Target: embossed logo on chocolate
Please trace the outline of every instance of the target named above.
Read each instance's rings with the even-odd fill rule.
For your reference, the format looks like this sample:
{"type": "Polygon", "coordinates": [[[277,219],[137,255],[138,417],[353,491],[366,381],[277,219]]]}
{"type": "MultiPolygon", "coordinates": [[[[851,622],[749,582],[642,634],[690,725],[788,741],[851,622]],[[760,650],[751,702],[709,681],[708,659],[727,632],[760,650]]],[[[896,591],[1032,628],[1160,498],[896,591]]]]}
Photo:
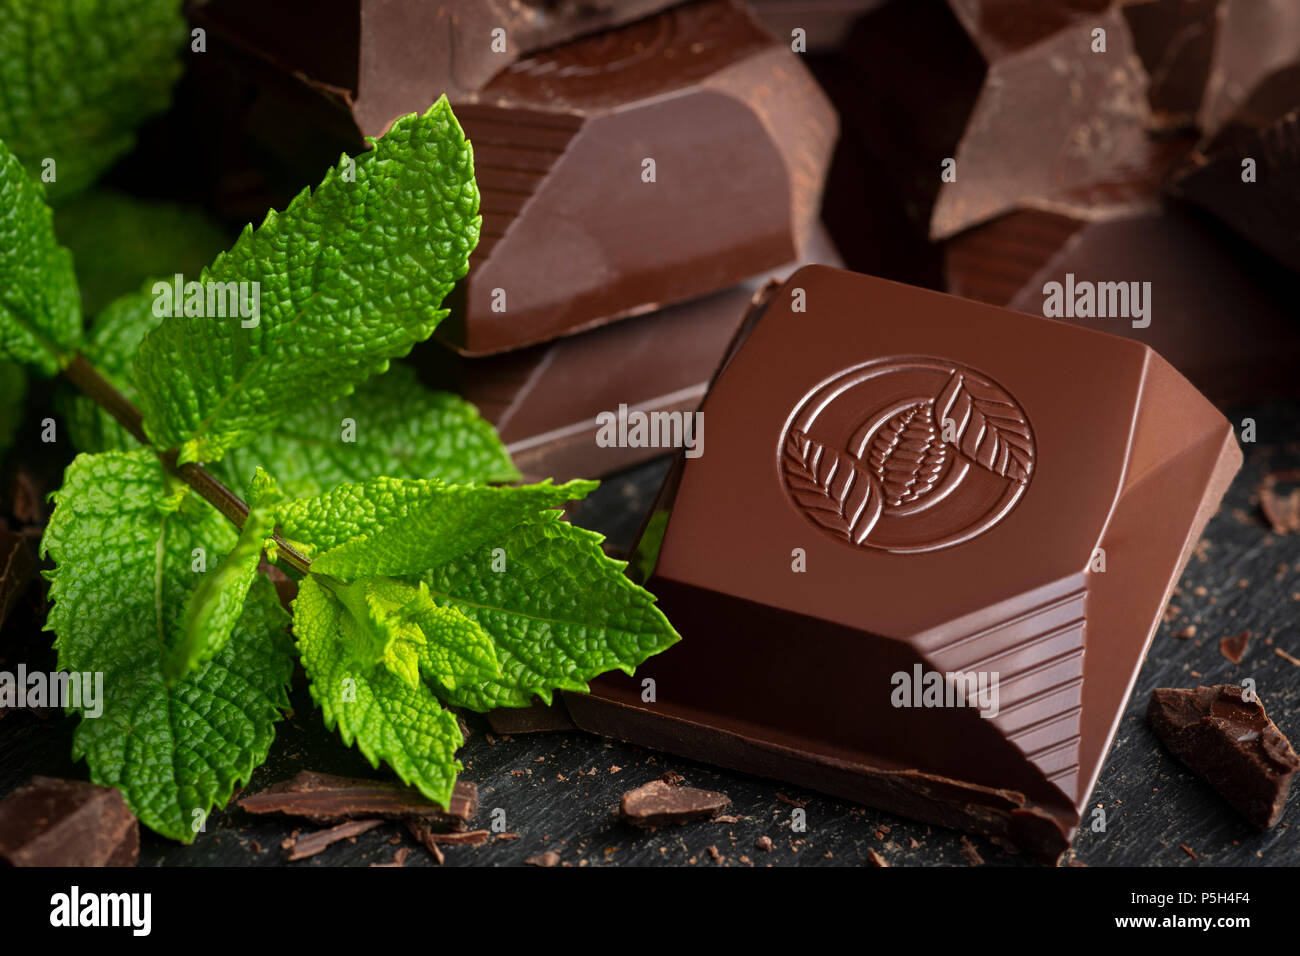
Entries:
{"type": "Polygon", "coordinates": [[[1027,417],[1011,395],[988,376],[948,360],[925,357],[879,359],[845,371],[822,383],[799,403],[785,426],[778,451],[779,471],[790,500],[809,520],[835,537],[860,547],[898,553],[926,552],[959,544],[989,529],[1010,512],[1024,493],[1035,467],[1035,443],[1027,417]]]}

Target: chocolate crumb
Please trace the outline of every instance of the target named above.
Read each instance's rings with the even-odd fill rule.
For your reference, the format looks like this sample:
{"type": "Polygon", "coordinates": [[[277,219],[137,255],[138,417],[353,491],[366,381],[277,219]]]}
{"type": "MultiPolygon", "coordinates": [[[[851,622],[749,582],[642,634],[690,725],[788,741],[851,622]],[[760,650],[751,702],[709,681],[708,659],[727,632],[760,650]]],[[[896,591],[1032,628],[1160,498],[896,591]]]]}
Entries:
{"type": "Polygon", "coordinates": [[[526,858],[524,862],[527,865],[543,867],[554,867],[560,863],[560,855],[555,851],[546,851],[544,853],[526,858]]]}
{"type": "Polygon", "coordinates": [[[797,799],[789,796],[781,792],[775,794],[777,800],[783,803],[799,808],[805,808],[811,803],[811,798],[807,798],[797,799]]]}
{"type": "Polygon", "coordinates": [[[889,867],[891,865],[874,849],[869,849],[868,852],[869,860],[873,866],[885,868],[889,867]]]}
{"type": "Polygon", "coordinates": [[[684,782],[685,779],[683,775],[675,771],[667,771],[661,775],[658,779],[662,782],[670,786],[677,786],[684,782]]]}
{"type": "Polygon", "coordinates": [[[1300,659],[1288,653],[1280,648],[1275,648],[1274,653],[1278,656],[1286,660],[1293,665],[1300,666],[1300,659]]]}
{"type": "Polygon", "coordinates": [[[973,866],[979,866],[984,864],[984,860],[975,847],[964,834],[960,840],[960,851],[962,856],[973,866]]]}
{"type": "Polygon", "coordinates": [[[770,837],[766,835],[762,835],[756,839],[756,848],[765,852],[771,852],[773,849],[773,842],[770,837]]]}
{"type": "Polygon", "coordinates": [[[1246,651],[1252,634],[1248,629],[1236,635],[1222,638],[1219,644],[1220,650],[1224,657],[1236,664],[1240,663],[1246,651]]]}
{"type": "Polygon", "coordinates": [[[1193,624],[1185,627],[1174,633],[1172,636],[1179,639],[1189,639],[1195,637],[1197,630],[1197,626],[1193,624]]]}
{"type": "Polygon", "coordinates": [[[1198,855],[1196,853],[1192,848],[1185,844],[1181,844],[1180,847],[1187,855],[1193,859],[1198,859],[1198,855]]]}
{"type": "Polygon", "coordinates": [[[1288,495],[1282,495],[1276,491],[1277,485],[1300,482],[1300,470],[1292,470],[1268,474],[1263,480],[1257,490],[1262,511],[1273,532],[1282,535],[1300,531],[1300,487],[1293,488],[1288,495]]]}

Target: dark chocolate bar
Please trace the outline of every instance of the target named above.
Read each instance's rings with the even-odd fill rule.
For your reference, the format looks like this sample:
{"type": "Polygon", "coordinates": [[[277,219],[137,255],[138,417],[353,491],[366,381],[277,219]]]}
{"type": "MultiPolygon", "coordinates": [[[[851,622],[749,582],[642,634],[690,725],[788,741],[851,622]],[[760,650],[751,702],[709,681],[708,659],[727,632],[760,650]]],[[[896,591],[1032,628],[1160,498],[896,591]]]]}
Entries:
{"type": "Polygon", "coordinates": [[[0,805],[0,861],[10,866],[71,867],[104,866],[135,866],[139,849],[139,823],[118,790],[83,782],[37,776],[8,795],[0,805]]]}
{"type": "Polygon", "coordinates": [[[1177,207],[1152,213],[1093,223],[1033,210],[1017,211],[955,237],[944,245],[947,291],[1035,315],[1043,315],[1049,282],[1081,289],[1088,283],[1140,283],[1149,320],[1126,317],[1064,316],[1063,321],[1130,338],[1150,346],[1218,405],[1295,393],[1300,354],[1300,326],[1291,307],[1290,274],[1257,256],[1244,244],[1213,230],[1204,218],[1177,207]]]}
{"type": "Polygon", "coordinates": [[[416,349],[413,358],[429,385],[458,390],[497,427],[517,467],[529,480],[601,477],[672,452],[671,446],[599,443],[603,416],[618,415],[621,405],[628,413],[689,415],[699,408],[709,381],[731,341],[754,291],[772,277],[786,277],[802,264],[841,265],[837,252],[819,225],[800,261],[723,291],[637,318],[503,355],[482,357],[462,357],[436,343],[416,349]]]}
{"type": "MultiPolygon", "coordinates": [[[[484,226],[469,272],[448,301],[453,314],[438,330],[439,337],[469,355],[513,349],[708,294],[796,259],[818,219],[823,179],[838,128],[834,111],[788,42],[773,38],[737,0],[701,0],[601,33],[539,51],[497,73],[481,90],[451,96],[453,107],[474,148],[484,226]]],[[[239,60],[242,74],[255,78],[264,94],[257,125],[289,155],[299,152],[299,140],[324,134],[353,149],[401,114],[426,108],[443,91],[424,79],[423,56],[433,54],[388,3],[374,30],[406,31],[405,42],[425,54],[381,60],[377,72],[363,76],[361,90],[327,88],[288,68],[281,50],[285,32],[222,19],[225,0],[212,0],[200,10],[204,22],[223,43],[221,55],[239,60]],[[366,82],[386,92],[381,113],[359,115],[366,82]]]]}
{"type": "Polygon", "coordinates": [[[1165,361],[1140,343],[860,275],[814,265],[800,270],[771,295],[704,400],[708,439],[701,458],[681,458],[641,536],[634,565],[653,568],[646,583],[684,639],[628,676],[606,675],[593,682],[590,695],[566,694],[570,716],[584,729],[812,787],[925,821],[980,832],[1050,861],[1066,850],[1085,807],[1144,653],[1190,552],[1242,459],[1230,424],[1165,361]]]}
{"type": "MultiPolygon", "coordinates": [[[[1099,218],[1151,207],[1156,201],[1161,174],[1181,146],[1149,138],[1148,80],[1123,13],[1107,2],[1014,4],[993,0],[950,0],[951,6],[988,62],[987,74],[953,158],[953,179],[942,181],[930,224],[931,237],[941,239],[1016,208],[1030,207],[1099,218]]],[[[931,157],[936,179],[945,156],[931,157]]]]}
{"type": "Polygon", "coordinates": [[[1209,74],[1198,118],[1199,127],[1209,144],[1205,151],[1217,150],[1245,132],[1260,129],[1300,105],[1300,6],[1291,0],[1220,0],[1209,74]]]}
{"type": "MultiPolygon", "coordinates": [[[[1291,270],[1300,270],[1300,110],[1294,109],[1277,120],[1257,130],[1240,135],[1232,145],[1228,145],[1207,157],[1197,154],[1192,165],[1173,179],[1173,193],[1201,206],[1291,270]]],[[[1300,88],[1293,102],[1300,104],[1300,88]]]]}

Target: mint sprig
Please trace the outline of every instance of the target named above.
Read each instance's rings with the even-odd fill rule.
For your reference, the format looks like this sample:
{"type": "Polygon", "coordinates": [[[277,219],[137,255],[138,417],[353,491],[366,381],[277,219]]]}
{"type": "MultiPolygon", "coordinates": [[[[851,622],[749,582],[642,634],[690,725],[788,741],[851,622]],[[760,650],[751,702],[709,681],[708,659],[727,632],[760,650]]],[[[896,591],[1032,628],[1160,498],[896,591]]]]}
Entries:
{"type": "Polygon", "coordinates": [[[595,488],[594,481],[495,488],[487,482],[517,478],[496,434],[460,399],[421,389],[408,371],[382,371],[442,319],[441,298],[464,273],[479,225],[470,149],[444,98],[424,115],[403,118],[349,171],[346,159],[324,182],[241,239],[202,274],[205,282],[263,281],[262,321],[250,328],[237,317],[153,316],[149,294],[128,295],[104,311],[84,340],[76,313],[77,288],[37,187],[0,143],[0,196],[11,197],[0,261],[16,277],[0,309],[0,350],[45,372],[60,371],[94,403],[71,402],[76,441],[108,450],[80,455],[68,470],[43,545],[53,561],[50,619],[62,668],[105,674],[104,716],[84,713],[74,743],[95,781],[119,787],[146,825],[175,839],[191,840],[198,822],[264,759],[286,700],[295,647],[327,727],[445,806],[459,770],[460,729],[448,707],[520,706],[561,689],[584,690],[589,679],[611,667],[627,671],[679,639],[650,597],[602,553],[599,536],[565,524],[558,509],[595,488]],[[289,566],[299,580],[290,640],[270,583],[256,572],[262,559],[289,566]],[[342,416],[372,436],[352,447],[334,432],[342,416]],[[248,485],[248,504],[229,490],[248,485]]]}

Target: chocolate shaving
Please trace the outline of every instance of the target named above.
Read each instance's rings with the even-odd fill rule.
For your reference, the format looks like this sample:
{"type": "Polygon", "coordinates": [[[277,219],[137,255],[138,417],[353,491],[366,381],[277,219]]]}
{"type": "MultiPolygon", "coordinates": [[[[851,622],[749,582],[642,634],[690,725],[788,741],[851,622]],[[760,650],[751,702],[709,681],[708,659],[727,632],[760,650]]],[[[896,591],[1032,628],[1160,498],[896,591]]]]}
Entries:
{"type": "Polygon", "coordinates": [[[872,865],[876,867],[887,868],[891,866],[875,849],[869,849],[868,852],[869,859],[872,865]]]}
{"type": "Polygon", "coordinates": [[[93,785],[89,783],[38,776],[11,793],[0,805],[0,861],[13,866],[73,866],[77,867],[134,866],[138,860],[139,840],[138,822],[118,790],[93,785]]]}
{"type": "Polygon", "coordinates": [[[290,862],[317,855],[338,841],[355,837],[382,824],[385,821],[378,819],[356,820],[324,830],[318,830],[297,839],[293,844],[286,858],[290,862]]]}
{"type": "Polygon", "coordinates": [[[1189,689],[1160,688],[1153,691],[1146,717],[1151,727],[1169,749],[1257,827],[1263,830],[1276,824],[1282,815],[1292,779],[1300,769],[1300,760],[1290,743],[1266,714],[1259,700],[1245,701],[1241,686],[1227,685],[1189,689]]]}
{"type": "Polygon", "coordinates": [[[660,780],[653,780],[624,794],[621,801],[621,813],[631,825],[646,828],[652,828],[714,818],[731,802],[723,793],[682,786],[672,786],[660,780]]]}
{"type": "Polygon", "coordinates": [[[390,782],[347,778],[303,770],[290,780],[281,782],[260,793],[243,798],[237,803],[245,811],[256,814],[279,813],[311,820],[318,823],[332,823],[356,819],[419,820],[462,828],[477,812],[477,787],[473,782],[460,781],[456,783],[448,811],[444,811],[415,790],[390,782]]]}
{"type": "Polygon", "coordinates": [[[1240,664],[1248,646],[1251,636],[1251,632],[1247,630],[1236,635],[1222,638],[1219,645],[1221,653],[1235,664],[1240,664]]]}
{"type": "Polygon", "coordinates": [[[440,867],[445,861],[445,856],[437,842],[429,838],[435,834],[428,825],[416,821],[406,822],[406,828],[411,834],[430,854],[440,867]]]}
{"type": "Polygon", "coordinates": [[[984,860],[975,847],[964,834],[960,841],[960,851],[963,857],[973,866],[979,866],[984,864],[984,860]]]}

